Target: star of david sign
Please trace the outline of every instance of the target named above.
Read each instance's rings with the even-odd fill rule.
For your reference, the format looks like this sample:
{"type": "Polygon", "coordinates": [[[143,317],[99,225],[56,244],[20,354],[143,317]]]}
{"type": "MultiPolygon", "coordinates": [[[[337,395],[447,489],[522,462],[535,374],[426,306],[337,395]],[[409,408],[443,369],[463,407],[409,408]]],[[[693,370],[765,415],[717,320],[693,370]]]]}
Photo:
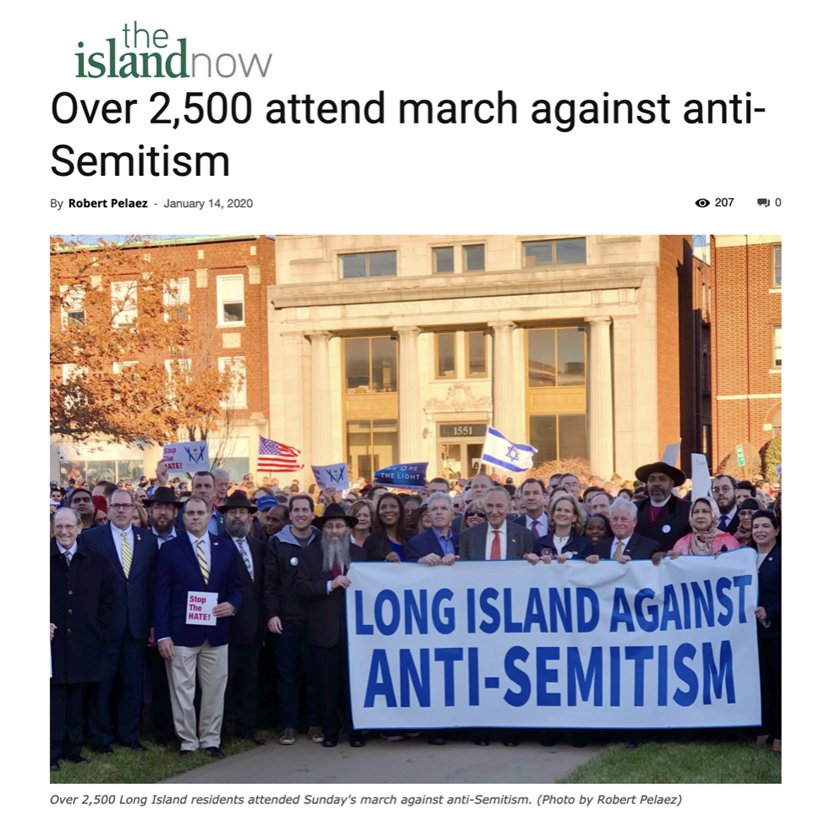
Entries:
{"type": "Polygon", "coordinates": [[[510,445],[508,450],[506,454],[507,458],[514,462],[519,459],[519,454],[517,450],[515,445],[510,445]]]}

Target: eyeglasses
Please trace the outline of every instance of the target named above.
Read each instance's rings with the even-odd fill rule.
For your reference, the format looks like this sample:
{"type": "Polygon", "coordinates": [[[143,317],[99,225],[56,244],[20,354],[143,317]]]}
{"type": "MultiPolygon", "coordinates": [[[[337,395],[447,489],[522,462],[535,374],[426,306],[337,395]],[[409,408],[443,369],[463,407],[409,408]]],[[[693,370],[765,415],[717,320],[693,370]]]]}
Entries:
{"type": "Polygon", "coordinates": [[[133,503],[112,503],[110,506],[111,509],[118,510],[126,510],[135,506],[133,503]]]}
{"type": "Polygon", "coordinates": [[[486,518],[486,513],[484,512],[476,511],[472,511],[468,513],[467,514],[467,518],[472,517],[486,518]]]}

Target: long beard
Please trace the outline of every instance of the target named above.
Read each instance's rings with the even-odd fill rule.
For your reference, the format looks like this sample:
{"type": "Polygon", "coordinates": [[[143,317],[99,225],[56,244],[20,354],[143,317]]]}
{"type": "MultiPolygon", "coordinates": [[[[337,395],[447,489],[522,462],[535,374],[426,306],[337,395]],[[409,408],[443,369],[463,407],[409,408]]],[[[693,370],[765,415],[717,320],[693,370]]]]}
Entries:
{"type": "Polygon", "coordinates": [[[323,570],[331,572],[335,563],[337,563],[343,567],[344,571],[348,568],[350,562],[349,547],[349,540],[348,535],[341,538],[332,537],[323,532],[321,539],[321,543],[323,554],[323,570]]]}

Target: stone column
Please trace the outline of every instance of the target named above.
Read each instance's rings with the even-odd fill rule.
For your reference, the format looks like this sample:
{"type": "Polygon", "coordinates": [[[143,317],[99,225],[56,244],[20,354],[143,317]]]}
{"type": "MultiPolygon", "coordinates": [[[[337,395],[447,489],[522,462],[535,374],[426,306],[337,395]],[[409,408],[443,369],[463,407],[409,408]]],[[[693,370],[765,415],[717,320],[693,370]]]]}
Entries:
{"type": "Polygon", "coordinates": [[[594,317],[585,319],[589,326],[588,409],[588,430],[591,471],[608,481],[614,472],[614,439],[612,363],[610,332],[611,319],[607,317],[594,317]]]}
{"type": "Polygon", "coordinates": [[[327,465],[333,462],[331,441],[332,437],[329,410],[330,401],[329,344],[330,332],[316,331],[307,333],[311,346],[311,449],[309,458],[305,458],[305,464],[327,465]]]}
{"type": "Polygon", "coordinates": [[[520,400],[515,400],[513,393],[514,382],[511,373],[516,363],[513,359],[512,334],[515,324],[510,321],[492,321],[487,324],[493,329],[493,361],[492,378],[493,426],[505,436],[512,440],[518,424],[515,415],[520,400]]]}
{"type": "Polygon", "coordinates": [[[417,341],[420,327],[393,327],[399,338],[398,394],[399,416],[399,458],[402,463],[419,460],[421,452],[422,417],[421,413],[418,368],[419,370],[417,341]]]}

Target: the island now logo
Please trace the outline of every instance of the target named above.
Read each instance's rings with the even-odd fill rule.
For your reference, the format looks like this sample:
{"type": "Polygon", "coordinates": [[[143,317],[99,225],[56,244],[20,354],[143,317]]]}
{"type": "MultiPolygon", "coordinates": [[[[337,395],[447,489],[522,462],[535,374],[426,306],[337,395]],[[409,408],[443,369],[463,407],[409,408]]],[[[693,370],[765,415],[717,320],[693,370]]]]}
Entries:
{"type": "Polygon", "coordinates": [[[215,55],[203,53],[190,53],[186,37],[170,40],[167,30],[160,28],[152,30],[140,27],[136,20],[133,25],[125,24],[117,37],[106,38],[103,50],[87,51],[84,41],[78,42],[76,55],[77,78],[176,78],[249,76],[254,73],[266,77],[272,57],[271,53],[262,56],[255,53],[250,55],[227,53],[215,55]]]}

